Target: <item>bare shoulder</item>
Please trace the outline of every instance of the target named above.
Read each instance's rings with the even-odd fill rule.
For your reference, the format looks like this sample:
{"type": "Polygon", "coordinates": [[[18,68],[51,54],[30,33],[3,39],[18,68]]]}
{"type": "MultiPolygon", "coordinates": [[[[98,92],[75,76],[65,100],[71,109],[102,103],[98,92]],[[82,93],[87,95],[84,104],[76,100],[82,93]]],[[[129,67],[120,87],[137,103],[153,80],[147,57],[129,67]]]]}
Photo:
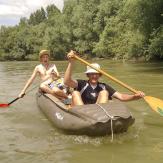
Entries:
{"type": "Polygon", "coordinates": [[[35,71],[39,72],[40,71],[43,69],[42,65],[40,64],[35,67],[35,71]]]}

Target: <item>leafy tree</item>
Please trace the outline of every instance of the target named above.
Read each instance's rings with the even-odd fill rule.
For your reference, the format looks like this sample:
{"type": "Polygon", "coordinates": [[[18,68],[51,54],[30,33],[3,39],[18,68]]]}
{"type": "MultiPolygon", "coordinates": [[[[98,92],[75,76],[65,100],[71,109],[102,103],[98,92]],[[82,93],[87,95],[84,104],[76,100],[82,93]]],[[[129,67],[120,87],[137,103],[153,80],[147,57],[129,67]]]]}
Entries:
{"type": "Polygon", "coordinates": [[[161,0],[105,0],[65,0],[63,11],[61,11],[53,4],[48,6],[45,10],[41,8],[32,13],[29,18],[21,18],[19,24],[12,27],[0,26],[0,60],[32,60],[37,58],[40,50],[46,48],[50,50],[53,58],[56,59],[64,59],[65,53],[71,49],[74,49],[84,54],[88,57],[98,57],[118,59],[143,59],[147,60],[156,59],[163,59],[163,16],[163,1],[161,0]]]}
{"type": "Polygon", "coordinates": [[[151,34],[151,37],[149,47],[149,59],[153,58],[153,57],[161,59],[163,58],[163,25],[161,26],[151,34]]]}
{"type": "Polygon", "coordinates": [[[77,50],[82,53],[86,53],[91,54],[93,49],[94,44],[97,40],[98,42],[98,36],[95,31],[94,33],[93,26],[94,20],[96,16],[98,10],[97,7],[99,5],[100,1],[96,0],[89,0],[91,1],[85,0],[79,0],[77,5],[75,6],[75,10],[73,10],[73,14],[71,19],[73,30],[73,37],[74,35],[73,43],[75,46],[76,50],[77,50]]]}
{"type": "Polygon", "coordinates": [[[33,25],[37,25],[40,24],[40,23],[45,21],[46,19],[46,14],[44,9],[42,8],[38,10],[30,15],[29,22],[29,24],[33,25]]]}

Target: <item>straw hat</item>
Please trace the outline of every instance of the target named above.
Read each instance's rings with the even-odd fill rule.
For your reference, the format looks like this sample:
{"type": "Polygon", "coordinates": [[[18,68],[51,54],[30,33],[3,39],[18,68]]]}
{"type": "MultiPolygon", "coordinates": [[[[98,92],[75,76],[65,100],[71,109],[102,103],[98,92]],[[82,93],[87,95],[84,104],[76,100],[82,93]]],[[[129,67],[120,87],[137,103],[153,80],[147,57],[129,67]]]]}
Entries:
{"type": "MultiPolygon", "coordinates": [[[[92,73],[98,73],[101,74],[99,72],[92,68],[88,66],[87,65],[87,69],[85,73],[87,74],[92,73]]],[[[100,65],[96,63],[91,63],[93,64],[89,64],[92,66],[96,68],[96,69],[100,69],[100,65]]]]}
{"type": "Polygon", "coordinates": [[[50,51],[46,50],[41,50],[39,54],[39,58],[40,60],[43,55],[48,55],[50,58],[50,51]]]}

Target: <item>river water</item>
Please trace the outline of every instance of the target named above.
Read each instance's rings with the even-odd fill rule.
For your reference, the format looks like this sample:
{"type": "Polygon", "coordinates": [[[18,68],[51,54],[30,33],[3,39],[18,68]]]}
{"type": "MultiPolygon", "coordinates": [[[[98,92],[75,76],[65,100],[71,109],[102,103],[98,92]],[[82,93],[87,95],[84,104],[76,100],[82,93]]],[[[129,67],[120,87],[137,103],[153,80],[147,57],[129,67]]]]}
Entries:
{"type": "MultiPolygon", "coordinates": [[[[97,137],[66,135],[54,128],[41,112],[37,106],[35,98],[36,89],[35,89],[23,98],[14,103],[8,108],[4,109],[0,108],[0,163],[7,163],[11,162],[22,163],[80,163],[139,163],[162,163],[163,159],[163,117],[156,113],[142,100],[126,103],[136,120],[134,125],[129,128],[128,132],[114,136],[114,141],[111,143],[111,136],[97,137]]],[[[163,63],[125,63],[103,60],[98,61],[105,71],[136,89],[144,91],[148,95],[159,98],[163,100],[163,63]]],[[[35,66],[39,62],[0,62],[0,103],[5,103],[10,101],[16,97],[31,74],[35,66]]],[[[86,67],[77,61],[73,74],[74,78],[85,78],[84,72],[86,67]]],[[[109,83],[116,89],[121,92],[128,92],[127,90],[105,78],[101,78],[101,81],[109,83]]],[[[55,62],[60,72],[63,73],[67,65],[67,62],[55,62]]],[[[34,84],[39,81],[37,79],[34,84]]]]}

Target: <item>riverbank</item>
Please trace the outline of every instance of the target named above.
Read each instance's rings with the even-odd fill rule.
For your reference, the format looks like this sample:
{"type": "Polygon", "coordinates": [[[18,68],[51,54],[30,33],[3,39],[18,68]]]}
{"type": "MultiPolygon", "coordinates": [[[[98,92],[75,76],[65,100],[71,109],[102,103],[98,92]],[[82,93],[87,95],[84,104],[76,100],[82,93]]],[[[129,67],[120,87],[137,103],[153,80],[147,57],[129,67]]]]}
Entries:
{"type": "MultiPolygon", "coordinates": [[[[95,61],[108,60],[114,61],[117,62],[115,61],[120,62],[163,62],[163,58],[161,59],[155,58],[148,60],[147,60],[143,57],[136,58],[134,57],[129,59],[123,58],[109,58],[99,57],[101,58],[97,57],[91,58],[92,57],[87,57],[84,55],[85,56],[81,58],[84,58],[82,59],[95,61]]],[[[34,56],[24,60],[18,59],[19,60],[15,59],[9,59],[1,58],[0,56],[0,62],[5,62],[20,61],[38,61],[38,55],[36,55],[34,56]]],[[[53,58],[50,60],[54,61],[52,60],[57,61],[65,61],[66,58],[66,56],[64,57],[65,59],[55,59],[53,58]]]]}

